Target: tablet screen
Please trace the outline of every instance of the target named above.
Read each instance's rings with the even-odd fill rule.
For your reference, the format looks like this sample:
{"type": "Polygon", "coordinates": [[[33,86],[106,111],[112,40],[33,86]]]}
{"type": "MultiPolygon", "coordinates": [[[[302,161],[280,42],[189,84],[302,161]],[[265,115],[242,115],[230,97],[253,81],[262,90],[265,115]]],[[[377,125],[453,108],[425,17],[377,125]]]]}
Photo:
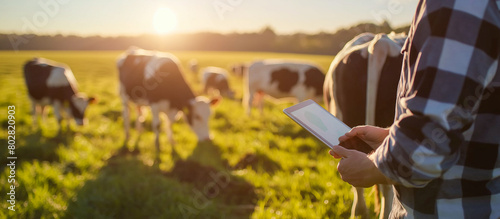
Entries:
{"type": "Polygon", "coordinates": [[[312,100],[307,100],[291,107],[285,109],[284,112],[299,124],[305,128],[330,147],[334,146],[339,144],[338,138],[349,132],[351,128],[346,125],[345,124],[312,100]]]}

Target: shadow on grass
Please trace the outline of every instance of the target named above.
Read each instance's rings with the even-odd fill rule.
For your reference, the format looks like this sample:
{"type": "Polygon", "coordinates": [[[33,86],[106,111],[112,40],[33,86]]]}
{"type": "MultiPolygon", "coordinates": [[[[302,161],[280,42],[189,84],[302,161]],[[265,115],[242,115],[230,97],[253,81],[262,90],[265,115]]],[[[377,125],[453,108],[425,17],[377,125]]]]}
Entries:
{"type": "MultiPolygon", "coordinates": [[[[113,156],[114,157],[129,155],[133,155],[135,156],[140,154],[141,152],[139,145],[141,141],[142,135],[143,137],[142,133],[139,133],[138,137],[136,139],[132,145],[133,146],[130,146],[128,141],[124,140],[121,147],[119,148],[113,156]]],[[[164,152],[162,151],[158,152],[155,148],[154,157],[154,165],[157,169],[158,168],[160,163],[161,163],[160,154],[164,152]]],[[[173,146],[170,153],[172,161],[175,161],[181,159],[180,155],[177,152],[173,146]]]]}
{"type": "Polygon", "coordinates": [[[248,153],[243,157],[231,168],[236,170],[243,169],[250,167],[257,172],[267,172],[271,174],[272,174],[278,170],[282,169],[281,165],[264,154],[260,153],[255,154],[253,153],[248,153]]]}
{"type": "Polygon", "coordinates": [[[198,200],[193,198],[192,207],[199,205],[196,201],[206,202],[217,202],[218,210],[221,214],[217,215],[217,218],[228,216],[231,218],[249,218],[254,210],[257,201],[257,197],[254,186],[240,177],[236,176],[231,173],[232,168],[225,159],[222,159],[220,147],[211,142],[200,142],[189,157],[185,160],[177,160],[170,172],[165,173],[165,176],[176,179],[181,182],[190,184],[194,187],[192,195],[198,196],[198,200]]]}
{"type": "Polygon", "coordinates": [[[291,124],[287,124],[281,125],[278,131],[273,133],[273,134],[281,136],[288,136],[294,138],[302,137],[302,138],[306,137],[313,136],[312,134],[305,129],[300,126],[299,125],[294,123],[289,123],[291,124]]]}
{"type": "Polygon", "coordinates": [[[189,201],[184,193],[188,191],[187,187],[178,182],[167,178],[155,167],[145,165],[139,157],[132,154],[122,154],[112,156],[107,163],[96,175],[94,180],[87,181],[83,187],[76,193],[75,198],[68,203],[68,207],[65,213],[65,218],[173,218],[183,218],[184,212],[180,211],[179,203],[185,203],[189,201]]]}
{"type": "MultiPolygon", "coordinates": [[[[123,117],[122,116],[122,111],[118,110],[108,110],[103,113],[102,116],[107,118],[113,121],[116,121],[123,117]]],[[[104,102],[100,102],[97,104],[101,104],[105,105],[105,103],[104,102]]]]}
{"type": "Polygon", "coordinates": [[[257,199],[253,185],[241,178],[232,174],[227,167],[227,162],[221,158],[220,148],[212,143],[203,142],[198,144],[194,151],[186,160],[176,159],[173,168],[167,172],[160,170],[157,165],[149,166],[144,164],[137,152],[124,149],[119,149],[112,157],[107,160],[107,164],[97,173],[94,180],[87,181],[70,202],[65,214],[65,218],[249,218],[254,210],[257,199]]]}
{"type": "MultiPolygon", "coordinates": [[[[9,154],[9,150],[2,150],[0,157],[0,162],[4,163],[8,163],[8,156],[14,157],[18,157],[17,162],[29,162],[33,160],[46,161],[51,162],[55,162],[59,161],[59,157],[57,153],[57,149],[62,146],[66,147],[72,143],[74,139],[74,131],[65,131],[59,132],[56,136],[52,137],[44,137],[41,129],[37,129],[37,130],[27,135],[23,136],[18,136],[16,139],[16,147],[14,151],[15,154],[9,154]]],[[[7,145],[7,139],[0,139],[0,145],[7,145]]],[[[1,166],[0,171],[3,171],[6,166],[1,166]]]]}

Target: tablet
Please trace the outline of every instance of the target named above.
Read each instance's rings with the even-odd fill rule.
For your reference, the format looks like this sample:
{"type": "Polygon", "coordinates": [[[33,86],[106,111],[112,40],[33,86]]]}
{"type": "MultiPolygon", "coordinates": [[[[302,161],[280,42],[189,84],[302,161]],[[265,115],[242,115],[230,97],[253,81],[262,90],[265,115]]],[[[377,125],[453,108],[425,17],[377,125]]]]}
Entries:
{"type": "Polygon", "coordinates": [[[355,149],[367,153],[371,152],[373,149],[363,141],[357,137],[354,137],[344,142],[339,142],[337,139],[352,129],[344,123],[318,104],[312,100],[307,100],[285,109],[282,111],[293,120],[307,130],[324,143],[331,148],[335,145],[340,145],[349,149],[355,149]]]}

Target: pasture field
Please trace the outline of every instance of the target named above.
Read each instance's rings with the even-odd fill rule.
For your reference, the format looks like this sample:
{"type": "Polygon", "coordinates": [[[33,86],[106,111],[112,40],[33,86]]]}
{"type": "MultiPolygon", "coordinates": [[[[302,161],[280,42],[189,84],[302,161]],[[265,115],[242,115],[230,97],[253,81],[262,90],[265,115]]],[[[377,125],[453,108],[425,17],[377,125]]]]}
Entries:
{"type": "MultiPolygon", "coordinates": [[[[0,186],[0,218],[349,218],[352,201],[351,186],[341,180],[336,170],[337,161],[328,154],[328,148],[282,113],[282,109],[293,104],[265,102],[263,116],[254,108],[251,118],[246,116],[240,101],[242,96],[242,79],[235,76],[230,77],[231,87],[236,90],[236,100],[225,99],[215,107],[209,124],[214,140],[210,142],[197,143],[195,135],[182,119],[173,124],[174,139],[178,143],[172,148],[163,132],[160,138],[161,145],[160,164],[155,163],[154,135],[151,131],[151,118],[148,114],[142,134],[132,129],[130,142],[125,143],[121,112],[122,108],[118,92],[118,78],[115,61],[120,51],[25,51],[17,52],[5,51],[0,53],[0,143],[1,147],[0,186]],[[98,102],[87,109],[86,116],[90,123],[80,128],[71,121],[71,129],[66,131],[64,120],[62,133],[58,135],[57,122],[50,108],[47,120],[33,123],[30,113],[30,104],[22,75],[22,64],[34,56],[38,56],[69,64],[79,84],[79,91],[98,98],[98,102]],[[8,210],[10,186],[8,182],[10,171],[7,146],[7,106],[15,105],[16,138],[15,163],[15,211],[8,210]]],[[[200,67],[211,65],[228,69],[230,64],[262,58],[287,58],[307,60],[317,64],[326,71],[333,57],[325,56],[267,53],[223,52],[172,52],[182,61],[185,75],[197,94],[202,90],[199,77],[189,71],[187,64],[191,58],[197,59],[200,67]]],[[[373,210],[372,190],[366,190],[369,207],[373,210]]],[[[132,109],[132,128],[135,113],[132,109]]]]}

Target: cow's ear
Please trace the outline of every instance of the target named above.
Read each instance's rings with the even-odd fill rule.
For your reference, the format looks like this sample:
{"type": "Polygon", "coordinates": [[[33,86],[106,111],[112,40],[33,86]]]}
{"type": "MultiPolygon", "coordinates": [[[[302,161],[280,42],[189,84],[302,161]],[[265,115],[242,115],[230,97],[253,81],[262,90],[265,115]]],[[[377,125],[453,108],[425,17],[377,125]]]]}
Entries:
{"type": "Polygon", "coordinates": [[[91,104],[96,103],[98,101],[96,97],[89,97],[88,99],[88,103],[91,104]]]}
{"type": "Polygon", "coordinates": [[[210,106],[216,107],[214,106],[216,106],[222,101],[222,97],[214,97],[214,98],[210,100],[210,106]]]}

